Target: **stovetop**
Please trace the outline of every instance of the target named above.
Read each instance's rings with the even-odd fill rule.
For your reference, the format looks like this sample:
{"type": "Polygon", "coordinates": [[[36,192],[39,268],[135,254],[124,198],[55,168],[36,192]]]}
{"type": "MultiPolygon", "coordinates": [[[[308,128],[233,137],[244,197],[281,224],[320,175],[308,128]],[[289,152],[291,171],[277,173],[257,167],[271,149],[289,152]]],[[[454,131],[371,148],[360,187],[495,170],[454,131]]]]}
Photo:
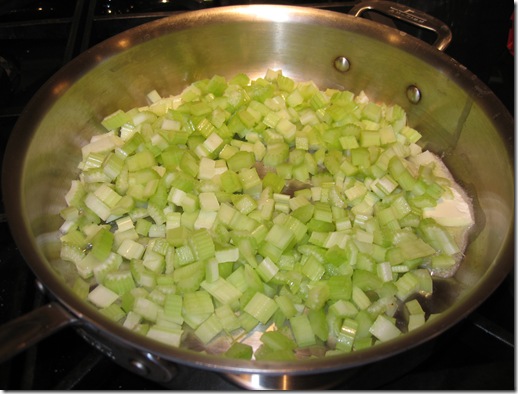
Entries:
{"type": "MultiPolygon", "coordinates": [[[[64,64],[90,47],[115,34],[143,23],[177,13],[198,9],[254,2],[239,0],[17,0],[0,2],[0,160],[15,123],[26,103],[43,83],[64,64]]],[[[470,316],[431,342],[398,359],[398,367],[370,366],[353,377],[337,384],[333,389],[434,390],[515,390],[514,328],[514,271],[495,292],[470,316]]],[[[73,328],[66,328],[0,365],[0,389],[44,390],[143,389],[161,390],[166,387],[120,367],[81,338],[73,328]]],[[[514,54],[508,44],[513,36],[511,16],[514,8],[512,0],[488,3],[481,0],[439,0],[432,2],[424,0],[397,1],[422,10],[448,23],[453,33],[453,42],[445,52],[463,64],[489,86],[514,116],[514,54]]],[[[2,201],[0,199],[0,325],[49,302],[47,296],[38,290],[34,276],[23,260],[10,234],[2,201]]],[[[239,390],[237,386],[218,373],[184,367],[168,389],[197,390],[239,390]]],[[[346,12],[357,2],[305,1],[264,1],[271,3],[294,4],[346,12]]]]}

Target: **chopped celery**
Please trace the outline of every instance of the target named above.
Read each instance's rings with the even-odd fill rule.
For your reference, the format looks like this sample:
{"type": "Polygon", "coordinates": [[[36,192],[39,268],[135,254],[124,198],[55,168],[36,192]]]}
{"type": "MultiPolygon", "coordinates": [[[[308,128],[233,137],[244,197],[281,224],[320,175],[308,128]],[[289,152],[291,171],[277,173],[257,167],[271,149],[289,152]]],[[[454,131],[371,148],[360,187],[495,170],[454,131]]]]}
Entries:
{"type": "Polygon", "coordinates": [[[274,300],[262,293],[256,292],[250,300],[243,309],[246,312],[265,325],[278,307],[274,300]]]}
{"type": "Polygon", "coordinates": [[[126,315],[127,314],[123,311],[121,307],[115,304],[112,304],[108,306],[100,309],[100,312],[107,317],[112,320],[117,322],[118,321],[122,320],[126,315]]]}
{"type": "Polygon", "coordinates": [[[264,333],[261,337],[261,342],[266,345],[270,348],[274,350],[295,350],[296,346],[295,342],[290,338],[286,336],[279,331],[269,331],[264,333]]]}
{"type": "Polygon", "coordinates": [[[72,289],[77,296],[81,299],[86,299],[89,293],[89,286],[87,282],[80,277],[77,277],[74,282],[72,289]]]}
{"type": "Polygon", "coordinates": [[[296,359],[294,352],[288,349],[278,350],[273,349],[266,345],[262,345],[257,348],[254,354],[255,360],[278,361],[287,361],[296,359]]]}
{"type": "Polygon", "coordinates": [[[328,324],[326,318],[326,311],[322,308],[320,309],[313,309],[308,312],[308,318],[312,329],[314,333],[320,340],[325,341],[328,339],[329,333],[329,329],[328,324]]]}
{"type": "Polygon", "coordinates": [[[307,315],[302,314],[293,317],[289,320],[293,334],[295,340],[299,347],[304,347],[312,345],[316,343],[316,338],[314,333],[309,319],[307,315]]]}
{"type": "Polygon", "coordinates": [[[91,303],[100,308],[105,308],[113,304],[119,297],[119,295],[102,285],[98,285],[88,294],[87,298],[91,303]]]}
{"type": "Polygon", "coordinates": [[[212,314],[211,316],[204,321],[198,326],[194,332],[197,337],[204,343],[208,343],[216,336],[220,333],[223,328],[216,314],[212,314]]]}
{"type": "Polygon", "coordinates": [[[146,334],[147,337],[151,338],[166,344],[169,345],[178,347],[180,344],[183,331],[181,328],[167,328],[156,325],[149,328],[146,334]]]}
{"type": "Polygon", "coordinates": [[[114,272],[108,272],[105,277],[103,281],[104,286],[118,294],[122,295],[136,287],[133,277],[132,273],[129,271],[116,271],[114,272]]]}
{"type": "Polygon", "coordinates": [[[390,319],[382,315],[378,315],[378,316],[372,325],[370,331],[374,337],[384,342],[397,337],[402,334],[401,332],[390,319]]]}
{"type": "Polygon", "coordinates": [[[224,354],[227,357],[231,358],[249,360],[252,358],[254,351],[253,347],[249,345],[238,342],[234,342],[226,351],[224,354]]]}
{"type": "Polygon", "coordinates": [[[253,80],[241,73],[230,79],[218,75],[193,83],[175,96],[164,96],[153,90],[146,96],[149,106],[112,112],[100,122],[108,132],[94,137],[81,150],[80,173],[64,196],[67,207],[61,211],[61,259],[69,262],[78,270],[72,291],[127,328],[174,346],[183,346],[186,327],[208,348],[219,337],[233,341],[229,348],[217,350],[229,358],[265,360],[290,360],[312,354],[327,355],[361,350],[420,327],[430,318],[415,298],[433,294],[432,272],[446,276],[455,273],[465,246],[459,240],[474,222],[470,205],[438,158],[418,145],[422,134],[407,124],[407,116],[401,106],[371,102],[365,94],[318,88],[312,81],[298,82],[276,70],[268,70],[264,78],[253,80]],[[258,327],[266,330],[256,351],[245,340],[258,327]]]}
{"type": "Polygon", "coordinates": [[[219,277],[216,281],[212,282],[205,281],[201,282],[201,287],[214,297],[217,300],[224,305],[228,305],[233,303],[238,300],[241,296],[242,292],[235,287],[229,282],[223,278],[219,277]]]}

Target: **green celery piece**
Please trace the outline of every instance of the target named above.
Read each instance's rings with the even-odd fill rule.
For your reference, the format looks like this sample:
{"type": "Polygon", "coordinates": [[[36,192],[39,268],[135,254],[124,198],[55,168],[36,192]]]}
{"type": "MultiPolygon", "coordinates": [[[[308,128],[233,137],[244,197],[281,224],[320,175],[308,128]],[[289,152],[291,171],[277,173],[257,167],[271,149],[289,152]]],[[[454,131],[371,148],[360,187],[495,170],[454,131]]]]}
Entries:
{"type": "Polygon", "coordinates": [[[208,344],[212,340],[223,330],[223,328],[217,316],[213,313],[205,320],[195,329],[194,333],[204,344],[208,344]]]}
{"type": "Polygon", "coordinates": [[[298,313],[291,298],[289,296],[280,294],[282,295],[275,296],[275,301],[279,307],[279,310],[282,311],[283,315],[288,319],[294,316],[298,313]]]}
{"type": "Polygon", "coordinates": [[[358,324],[354,319],[348,318],[344,318],[341,328],[337,336],[336,348],[343,351],[348,352],[352,350],[354,341],[356,336],[356,332],[358,324]]]}
{"type": "MultiPolygon", "coordinates": [[[[240,265],[230,273],[226,279],[232,285],[237,289],[243,293],[250,288],[248,282],[248,276],[245,272],[245,268],[241,265],[240,265]]],[[[257,275],[254,277],[257,278],[257,275]]]]}
{"type": "Polygon", "coordinates": [[[89,292],[89,284],[85,280],[78,276],[74,281],[72,288],[73,292],[82,300],[86,300],[89,292]]]}
{"type": "Polygon", "coordinates": [[[275,263],[270,259],[266,258],[261,261],[257,267],[257,272],[262,279],[266,282],[268,282],[276,275],[279,270],[279,269],[275,263]]]}
{"type": "Polygon", "coordinates": [[[295,89],[296,84],[294,80],[288,77],[281,74],[279,74],[276,81],[279,88],[279,89],[289,93],[295,89]]]}
{"type": "Polygon", "coordinates": [[[257,202],[253,197],[248,194],[241,194],[237,195],[232,195],[231,198],[235,208],[239,210],[243,214],[247,215],[255,210],[258,206],[257,202]]]}
{"type": "Polygon", "coordinates": [[[312,329],[314,333],[320,340],[324,341],[328,341],[329,328],[324,309],[313,309],[308,312],[308,318],[312,329]]]}
{"type": "Polygon", "coordinates": [[[274,224],[266,236],[265,241],[269,243],[283,251],[290,245],[294,238],[294,233],[290,229],[285,226],[277,224],[274,224]]]}
{"type": "Polygon", "coordinates": [[[249,314],[265,325],[272,316],[278,307],[274,300],[264,294],[256,291],[250,300],[245,306],[243,310],[249,314]]]}
{"type": "Polygon", "coordinates": [[[293,335],[295,340],[299,347],[305,347],[316,344],[316,337],[311,326],[310,320],[307,315],[298,315],[289,319],[290,324],[293,335]]]}
{"type": "Polygon", "coordinates": [[[287,180],[293,178],[293,174],[292,173],[293,169],[293,165],[291,163],[287,162],[281,162],[275,166],[276,173],[282,178],[287,180]]]}
{"type": "Polygon", "coordinates": [[[207,229],[202,228],[193,232],[191,235],[189,242],[193,250],[195,255],[198,260],[206,260],[215,256],[215,246],[212,238],[210,234],[207,229]]]}
{"type": "Polygon", "coordinates": [[[214,75],[209,81],[207,84],[207,91],[215,96],[222,96],[225,91],[226,90],[228,85],[226,79],[223,77],[219,75],[214,75]]]}
{"type": "Polygon", "coordinates": [[[436,249],[435,249],[423,240],[421,238],[417,238],[412,240],[406,240],[399,243],[398,246],[402,252],[405,260],[412,260],[430,256],[434,255],[436,253],[436,249]]]}
{"type": "Polygon", "coordinates": [[[293,351],[288,349],[278,350],[272,349],[265,345],[261,345],[255,352],[254,355],[256,360],[265,361],[290,361],[296,359],[295,355],[293,351]]]}
{"type": "Polygon", "coordinates": [[[204,262],[194,262],[192,263],[175,269],[173,273],[173,277],[176,284],[179,290],[184,292],[191,291],[195,291],[199,289],[200,285],[204,278],[205,273],[204,266],[204,262]]]}
{"type": "Polygon", "coordinates": [[[141,133],[134,133],[131,138],[124,143],[124,144],[120,149],[126,157],[132,154],[145,142],[143,137],[141,133]]]}
{"type": "Polygon", "coordinates": [[[291,214],[293,217],[299,220],[303,223],[307,223],[312,219],[314,212],[315,208],[313,204],[306,204],[293,210],[291,214]]]}
{"type": "Polygon", "coordinates": [[[260,341],[271,349],[276,351],[285,350],[294,350],[297,346],[293,339],[289,338],[283,334],[279,331],[267,331],[260,336],[260,341]]]}
{"type": "Polygon", "coordinates": [[[254,165],[256,161],[253,152],[244,151],[240,151],[231,156],[227,161],[227,165],[230,170],[237,172],[245,168],[250,168],[254,165]]]}
{"type": "Polygon", "coordinates": [[[230,262],[219,263],[218,265],[219,275],[220,277],[225,279],[233,272],[234,268],[234,264],[231,260],[230,262]]]}
{"type": "Polygon", "coordinates": [[[254,352],[252,346],[238,342],[234,342],[226,351],[224,355],[229,358],[247,360],[251,360],[254,352]]]}
{"type": "Polygon", "coordinates": [[[176,255],[175,262],[178,268],[179,267],[184,266],[194,262],[196,258],[192,248],[188,245],[183,245],[176,248],[176,255]]]}
{"type": "Polygon", "coordinates": [[[144,330],[142,333],[143,334],[158,341],[162,342],[170,346],[174,346],[176,347],[180,346],[183,329],[176,327],[175,328],[169,327],[161,327],[157,325],[147,327],[144,325],[142,325],[144,330]]]}
{"type": "Polygon", "coordinates": [[[397,328],[393,322],[383,315],[378,315],[378,316],[370,328],[370,332],[378,339],[383,342],[393,339],[401,335],[401,331],[397,328]]]}
{"type": "Polygon", "coordinates": [[[136,259],[132,259],[130,263],[130,270],[137,285],[144,287],[154,287],[156,284],[156,274],[146,268],[143,264],[142,260],[136,259]]]}
{"type": "Polygon", "coordinates": [[[307,260],[304,264],[302,268],[301,272],[306,276],[312,281],[316,281],[321,279],[325,272],[325,268],[317,258],[313,256],[309,256],[307,260]]]}
{"type": "Polygon", "coordinates": [[[258,251],[262,256],[270,258],[273,262],[278,262],[281,257],[283,253],[283,250],[277,247],[277,246],[270,243],[264,242],[259,246],[258,251]]]}
{"type": "Polygon", "coordinates": [[[187,193],[192,193],[197,185],[197,181],[195,177],[184,172],[180,171],[173,171],[171,175],[171,179],[168,183],[168,188],[171,189],[173,188],[181,190],[187,193]]]}
{"type": "Polygon", "coordinates": [[[144,169],[149,168],[157,164],[154,155],[148,150],[142,150],[144,151],[137,152],[130,156],[126,160],[126,165],[130,172],[135,172],[144,169]]]}
{"type": "Polygon", "coordinates": [[[244,168],[239,171],[238,175],[241,183],[243,187],[243,192],[254,195],[259,195],[262,190],[262,183],[260,178],[255,167],[250,168],[244,168]]]}
{"type": "Polygon", "coordinates": [[[456,264],[456,260],[451,255],[443,254],[440,254],[432,256],[431,261],[431,267],[437,269],[447,269],[451,268],[456,264]]]}
{"type": "Polygon", "coordinates": [[[354,317],[358,313],[358,309],[356,307],[352,302],[343,300],[339,300],[329,305],[329,312],[339,317],[354,317]]]}
{"type": "Polygon", "coordinates": [[[76,207],[83,202],[86,192],[84,184],[78,180],[72,180],[70,188],[65,195],[65,199],[69,207],[76,207]]]}
{"type": "Polygon", "coordinates": [[[314,310],[322,309],[328,300],[330,296],[330,292],[329,287],[326,280],[322,280],[311,285],[309,289],[307,298],[305,304],[309,309],[314,310]]]}
{"type": "Polygon", "coordinates": [[[370,313],[366,310],[361,310],[355,315],[355,320],[358,324],[356,331],[356,339],[369,338],[371,340],[372,336],[369,330],[374,320],[370,313]]]}
{"type": "Polygon", "coordinates": [[[239,116],[237,114],[232,116],[231,117],[227,124],[230,133],[234,135],[244,136],[244,133],[248,130],[245,125],[241,120],[239,116]]]}
{"type": "Polygon", "coordinates": [[[231,333],[235,330],[239,329],[241,325],[240,324],[238,317],[231,307],[228,305],[221,305],[215,309],[215,313],[219,320],[223,328],[227,333],[231,333]]]}
{"type": "Polygon", "coordinates": [[[123,310],[127,312],[133,311],[134,301],[135,301],[135,297],[132,291],[128,291],[120,296],[121,303],[120,304],[123,310]]]}
{"type": "Polygon", "coordinates": [[[353,345],[353,350],[356,351],[368,348],[372,346],[373,345],[373,341],[371,337],[361,338],[357,338],[357,336],[354,340],[353,345]]]}
{"type": "Polygon", "coordinates": [[[144,318],[151,322],[156,322],[157,316],[160,309],[159,305],[148,299],[143,297],[135,297],[133,307],[133,312],[134,312],[140,315],[144,318]]]}
{"type": "Polygon", "coordinates": [[[364,147],[360,147],[355,149],[351,149],[351,164],[354,166],[362,169],[369,168],[371,164],[369,151],[365,148],[364,147]]]}
{"type": "Polygon", "coordinates": [[[366,270],[357,269],[353,271],[352,281],[353,285],[365,291],[372,290],[377,290],[382,286],[382,282],[378,276],[374,273],[366,270]]]}
{"type": "Polygon", "coordinates": [[[234,193],[242,191],[243,187],[241,183],[240,179],[237,173],[231,170],[228,170],[221,175],[221,182],[223,190],[228,193],[234,193]]]}
{"type": "Polygon", "coordinates": [[[123,309],[119,306],[115,304],[111,304],[110,306],[103,308],[99,309],[100,313],[101,313],[110,319],[116,322],[121,321],[126,315],[126,314],[123,309]]]}
{"type": "Polygon", "coordinates": [[[407,272],[400,277],[395,283],[397,290],[397,296],[400,300],[404,301],[414,294],[419,290],[419,280],[416,275],[411,272],[407,272]]]}
{"type": "Polygon", "coordinates": [[[430,296],[433,292],[433,282],[431,274],[429,270],[424,268],[420,268],[412,271],[417,278],[419,283],[418,288],[419,293],[426,296],[430,296]]]}
{"type": "Polygon", "coordinates": [[[98,283],[102,283],[107,273],[117,271],[121,265],[123,261],[123,259],[120,255],[116,253],[111,252],[106,259],[102,261],[94,267],[93,266],[93,271],[95,278],[98,283]]]}
{"type": "Polygon", "coordinates": [[[183,322],[182,311],[183,301],[183,297],[178,294],[171,293],[166,295],[165,298],[163,307],[164,313],[167,317],[167,319],[181,325],[183,322]]]}
{"type": "Polygon", "coordinates": [[[86,237],[81,231],[77,230],[69,230],[66,234],[60,237],[60,242],[61,240],[62,244],[67,244],[71,246],[77,246],[77,247],[82,249],[86,248],[88,242],[87,241],[86,237]]]}
{"type": "Polygon", "coordinates": [[[172,144],[160,153],[160,160],[162,165],[170,171],[176,170],[180,164],[180,160],[185,152],[185,150],[174,144],[172,144]]]}
{"type": "Polygon", "coordinates": [[[306,237],[307,235],[307,226],[301,221],[294,217],[290,215],[287,219],[285,225],[294,235],[294,240],[298,243],[302,242],[306,237]]]}
{"type": "Polygon", "coordinates": [[[382,107],[377,104],[372,102],[368,102],[370,103],[365,104],[362,110],[362,117],[376,123],[380,123],[381,118],[382,114],[382,107]]]}
{"type": "Polygon", "coordinates": [[[365,147],[376,146],[380,146],[381,142],[380,136],[378,131],[362,130],[360,136],[360,146],[365,147]]]}
{"type": "Polygon", "coordinates": [[[214,311],[214,304],[212,298],[208,292],[204,290],[199,290],[192,292],[188,292],[183,295],[183,301],[182,310],[184,315],[190,314],[195,315],[199,315],[212,314],[214,311]]]}
{"type": "Polygon", "coordinates": [[[249,314],[245,312],[242,312],[238,317],[238,319],[242,328],[243,328],[245,332],[249,332],[253,330],[259,323],[259,322],[256,318],[249,314]]]}
{"type": "Polygon", "coordinates": [[[242,295],[242,292],[225,279],[220,276],[215,282],[209,282],[205,280],[201,282],[200,286],[210,294],[223,305],[230,305],[239,300],[242,295]]]}
{"type": "Polygon", "coordinates": [[[261,80],[257,79],[248,87],[247,91],[250,97],[251,98],[256,100],[262,103],[268,98],[272,97],[274,90],[274,86],[269,83],[264,84],[259,82],[261,80]]]}
{"type": "Polygon", "coordinates": [[[130,117],[123,111],[119,109],[104,118],[101,123],[107,130],[112,130],[116,129],[120,127],[124,124],[130,121],[130,117]]]}
{"type": "Polygon", "coordinates": [[[326,232],[335,231],[336,227],[335,223],[327,221],[320,220],[313,217],[307,223],[307,227],[309,231],[326,232]]]}
{"type": "Polygon", "coordinates": [[[128,292],[136,287],[136,285],[132,275],[130,271],[114,271],[112,272],[108,272],[104,278],[103,282],[102,282],[104,286],[118,294],[122,295],[128,292]]]}
{"type": "Polygon", "coordinates": [[[289,156],[289,145],[283,142],[278,142],[280,143],[276,143],[268,145],[267,146],[265,155],[263,159],[264,165],[270,167],[275,167],[287,160],[289,156]]]}
{"type": "Polygon", "coordinates": [[[327,284],[329,289],[329,298],[332,300],[340,300],[338,299],[348,300],[352,297],[352,281],[351,276],[347,275],[337,275],[331,277],[327,280],[327,284]]]}
{"type": "Polygon", "coordinates": [[[187,150],[186,150],[182,156],[180,160],[179,166],[182,171],[189,175],[195,178],[198,174],[199,166],[199,161],[191,151],[187,150]]]}
{"type": "Polygon", "coordinates": [[[419,231],[422,235],[426,242],[428,242],[433,248],[435,250],[451,256],[455,254],[460,252],[460,249],[453,238],[450,233],[432,219],[423,219],[418,228],[419,231]]]}
{"type": "Polygon", "coordinates": [[[185,245],[188,241],[192,235],[192,231],[184,227],[177,227],[166,230],[166,238],[169,243],[173,246],[178,247],[185,245]]]}
{"type": "Polygon", "coordinates": [[[250,80],[250,79],[247,74],[241,73],[239,73],[229,80],[228,85],[237,85],[243,87],[247,86],[249,84],[250,80]]]}
{"type": "Polygon", "coordinates": [[[285,180],[276,173],[270,172],[269,172],[263,177],[262,181],[263,185],[263,189],[267,189],[265,188],[269,187],[272,189],[273,193],[281,193],[281,192],[285,186],[285,180]]]}
{"type": "Polygon", "coordinates": [[[333,245],[332,247],[328,248],[325,254],[325,261],[330,263],[336,266],[339,266],[344,263],[347,262],[348,258],[348,254],[346,250],[337,245],[333,245]]]}

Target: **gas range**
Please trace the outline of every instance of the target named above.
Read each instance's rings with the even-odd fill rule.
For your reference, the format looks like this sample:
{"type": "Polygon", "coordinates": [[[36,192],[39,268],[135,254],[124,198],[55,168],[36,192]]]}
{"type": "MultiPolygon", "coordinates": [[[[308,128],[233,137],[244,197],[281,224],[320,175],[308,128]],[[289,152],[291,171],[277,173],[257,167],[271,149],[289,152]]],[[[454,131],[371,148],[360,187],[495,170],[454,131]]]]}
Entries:
{"type": "MultiPolygon", "coordinates": [[[[15,123],[26,103],[44,82],[63,65],[92,46],[122,31],[159,18],[196,9],[251,3],[239,0],[136,0],[132,1],[118,0],[23,0],[3,2],[0,6],[0,155],[1,159],[15,123]]],[[[366,389],[399,390],[455,390],[515,390],[514,323],[514,271],[491,296],[470,316],[431,342],[394,360],[369,366],[336,385],[333,389],[361,390],[366,389]]],[[[165,386],[122,368],[82,339],[73,328],[66,328],[0,365],[0,388],[28,390],[116,390],[170,389],[193,390],[237,390],[241,389],[221,374],[187,367],[181,369],[172,383],[165,386]]],[[[489,86],[514,115],[514,56],[508,48],[513,3],[494,4],[489,11],[483,1],[470,0],[460,3],[453,0],[425,1],[400,1],[445,21],[453,31],[453,42],[445,52],[463,64],[489,86]]],[[[0,325],[49,302],[47,295],[39,290],[36,279],[22,258],[10,234],[2,201],[0,201],[0,325]]],[[[303,1],[274,2],[315,7],[346,13],[357,1],[332,2],[323,0],[303,1]]]]}

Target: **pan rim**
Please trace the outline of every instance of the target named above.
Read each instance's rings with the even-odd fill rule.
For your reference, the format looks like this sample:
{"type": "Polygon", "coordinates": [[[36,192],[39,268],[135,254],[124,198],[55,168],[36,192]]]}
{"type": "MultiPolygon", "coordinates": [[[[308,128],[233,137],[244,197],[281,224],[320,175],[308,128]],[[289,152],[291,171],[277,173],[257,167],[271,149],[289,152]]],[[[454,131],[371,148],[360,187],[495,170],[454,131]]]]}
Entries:
{"type": "MultiPolygon", "coordinates": [[[[7,215],[13,235],[27,263],[49,292],[63,304],[78,320],[76,324],[138,349],[142,352],[150,352],[165,359],[200,368],[213,369],[221,372],[295,374],[313,374],[354,367],[399,353],[433,338],[455,324],[481,304],[483,299],[474,295],[494,290],[507,274],[506,270],[490,269],[480,280],[481,285],[466,295],[466,301],[451,306],[450,313],[457,312],[455,322],[446,322],[441,317],[415,332],[405,334],[404,338],[377,345],[373,348],[338,356],[321,359],[303,360],[292,362],[272,362],[223,359],[219,356],[204,355],[190,350],[165,347],[159,343],[132,332],[109,320],[84,302],[72,296],[71,290],[41,262],[44,257],[40,251],[22,247],[26,244],[27,238],[32,236],[26,215],[22,208],[23,204],[22,174],[25,163],[19,152],[25,152],[30,144],[31,135],[22,134],[22,138],[10,139],[4,161],[2,183],[7,215]],[[7,169],[14,162],[20,170],[14,172],[7,169]],[[22,199],[15,198],[19,193],[22,199]]],[[[272,16],[284,12],[295,19],[297,23],[317,23],[338,28],[348,28],[357,33],[369,32],[374,38],[388,42],[397,38],[394,46],[405,51],[409,47],[420,55],[459,76],[459,84],[462,88],[478,90],[483,100],[479,101],[486,111],[495,108],[500,110],[494,121],[498,129],[512,127],[512,119],[497,98],[472,74],[456,61],[427,44],[413,37],[402,35],[398,32],[373,22],[330,11],[310,9],[305,7],[277,5],[248,5],[244,6],[229,6],[180,14],[147,23],[119,34],[91,48],[73,60],[54,75],[33,97],[22,113],[13,133],[18,135],[23,128],[36,130],[38,121],[52,105],[52,99],[42,105],[42,98],[66,77],[75,75],[76,79],[68,79],[71,84],[83,76],[82,69],[86,72],[109,57],[123,53],[125,49],[119,45],[121,38],[128,38],[137,45],[178,30],[193,28],[201,23],[209,24],[248,21],[251,17],[255,22],[266,23],[271,22],[272,16]]],[[[503,244],[501,254],[505,253],[512,240],[510,234],[503,244]]],[[[57,98],[67,90],[63,90],[52,96],[57,98]]]]}

